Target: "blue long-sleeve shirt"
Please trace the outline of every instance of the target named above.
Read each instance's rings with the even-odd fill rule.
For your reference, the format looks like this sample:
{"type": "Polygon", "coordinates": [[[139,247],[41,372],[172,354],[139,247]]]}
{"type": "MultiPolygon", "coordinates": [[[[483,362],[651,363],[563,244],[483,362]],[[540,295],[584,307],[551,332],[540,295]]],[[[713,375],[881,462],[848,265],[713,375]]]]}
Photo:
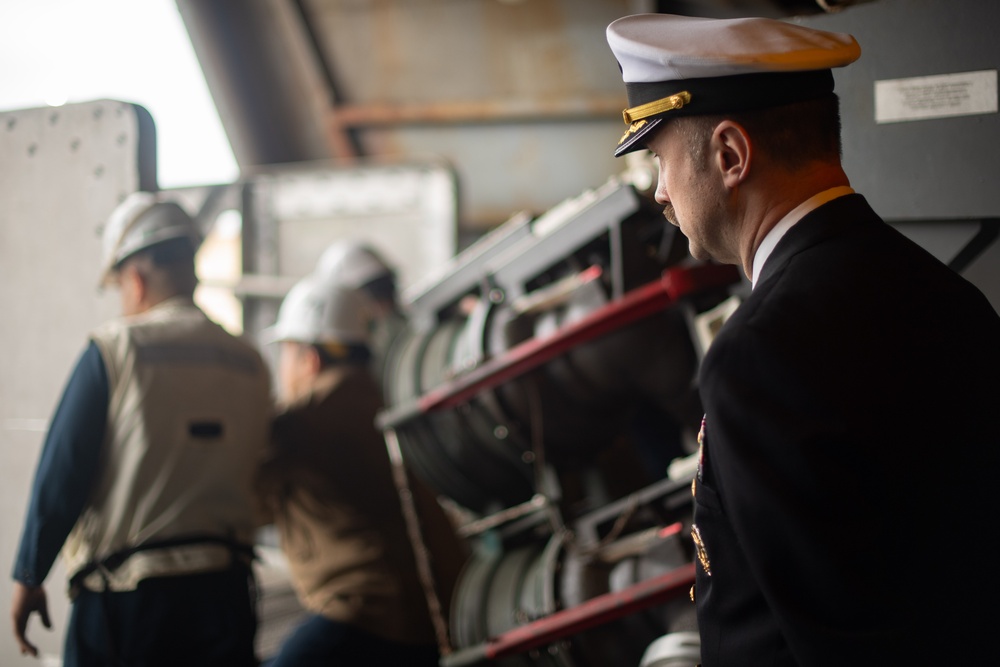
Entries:
{"type": "Polygon", "coordinates": [[[79,359],[67,383],[46,435],[34,480],[21,539],[14,566],[13,579],[29,586],[39,586],[46,578],[62,546],[85,506],[99,472],[99,455],[105,432],[109,401],[108,379],[102,356],[92,340],[79,359]]]}

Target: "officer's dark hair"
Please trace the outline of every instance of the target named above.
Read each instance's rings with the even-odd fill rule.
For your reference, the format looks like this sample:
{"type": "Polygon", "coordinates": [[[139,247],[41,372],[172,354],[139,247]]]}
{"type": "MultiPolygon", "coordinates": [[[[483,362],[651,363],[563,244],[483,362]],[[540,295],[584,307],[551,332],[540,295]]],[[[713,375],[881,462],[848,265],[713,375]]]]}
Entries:
{"type": "Polygon", "coordinates": [[[757,150],[777,165],[790,170],[798,169],[813,161],[837,161],[842,157],[841,126],[839,99],[836,94],[832,93],[821,98],[759,110],[736,112],[723,115],[695,116],[683,118],[683,132],[688,138],[690,148],[697,163],[703,164],[707,144],[713,130],[725,118],[742,125],[752,139],[757,150]]]}
{"type": "Polygon", "coordinates": [[[127,264],[133,264],[139,273],[158,291],[166,295],[192,297],[198,282],[195,267],[196,247],[190,238],[175,238],[158,243],[138,251],[127,257],[115,267],[115,271],[119,271],[127,264]]]}

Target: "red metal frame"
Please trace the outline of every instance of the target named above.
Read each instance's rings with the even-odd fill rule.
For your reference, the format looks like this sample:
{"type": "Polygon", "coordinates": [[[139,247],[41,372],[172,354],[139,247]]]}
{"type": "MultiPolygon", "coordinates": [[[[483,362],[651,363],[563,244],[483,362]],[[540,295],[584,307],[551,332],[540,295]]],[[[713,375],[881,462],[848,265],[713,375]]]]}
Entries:
{"type": "Polygon", "coordinates": [[[441,664],[446,667],[458,667],[521,653],[543,646],[667,601],[689,590],[695,579],[695,565],[690,563],[665,574],[641,582],[621,591],[608,593],[591,599],[579,605],[516,628],[483,644],[458,651],[443,658],[441,664]]]}
{"type": "MultiPolygon", "coordinates": [[[[621,298],[546,337],[525,341],[458,378],[426,393],[418,399],[419,412],[424,413],[453,408],[466,402],[480,392],[493,388],[524,374],[579,345],[661,311],[687,296],[736,283],[741,279],[734,266],[700,265],[692,267],[679,267],[665,271],[660,279],[630,291],[621,298]]],[[[695,580],[695,565],[690,563],[660,576],[637,583],[625,590],[608,593],[516,628],[476,646],[468,647],[444,656],[441,661],[442,667],[461,667],[526,652],[662,603],[688,591],[695,580]]],[[[680,527],[671,526],[664,529],[671,534],[680,527]]]]}
{"type": "Polygon", "coordinates": [[[453,381],[427,392],[418,401],[420,412],[425,413],[452,408],[464,403],[482,391],[493,388],[530,371],[576,346],[661,311],[686,296],[699,292],[732,284],[739,281],[739,273],[735,267],[726,265],[702,265],[691,267],[678,267],[665,271],[660,279],[630,291],[621,298],[546,337],[531,339],[512,348],[453,381]]]}

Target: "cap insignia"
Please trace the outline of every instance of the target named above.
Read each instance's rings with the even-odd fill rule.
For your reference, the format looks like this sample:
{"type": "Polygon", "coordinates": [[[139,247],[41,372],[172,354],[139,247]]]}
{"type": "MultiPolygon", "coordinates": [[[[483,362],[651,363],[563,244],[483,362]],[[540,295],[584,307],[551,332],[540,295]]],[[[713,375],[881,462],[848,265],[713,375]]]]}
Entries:
{"type": "Polygon", "coordinates": [[[622,136],[618,143],[620,145],[626,141],[630,136],[639,130],[649,122],[645,120],[641,120],[630,125],[630,126],[622,136]]]}

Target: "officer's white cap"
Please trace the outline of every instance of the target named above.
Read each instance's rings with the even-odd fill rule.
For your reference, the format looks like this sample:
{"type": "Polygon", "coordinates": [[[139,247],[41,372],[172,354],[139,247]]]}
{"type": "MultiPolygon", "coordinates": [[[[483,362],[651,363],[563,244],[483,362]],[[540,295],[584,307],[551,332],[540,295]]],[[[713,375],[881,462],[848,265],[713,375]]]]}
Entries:
{"type": "Polygon", "coordinates": [[[623,113],[628,129],[621,139],[615,152],[616,156],[643,148],[647,134],[669,117],[736,112],[777,106],[829,95],[834,90],[831,68],[846,66],[860,57],[860,47],[851,35],[817,30],[782,21],[764,18],[712,19],[659,14],[639,14],[618,19],[607,27],[607,40],[620,66],[630,106],[623,113]]]}

